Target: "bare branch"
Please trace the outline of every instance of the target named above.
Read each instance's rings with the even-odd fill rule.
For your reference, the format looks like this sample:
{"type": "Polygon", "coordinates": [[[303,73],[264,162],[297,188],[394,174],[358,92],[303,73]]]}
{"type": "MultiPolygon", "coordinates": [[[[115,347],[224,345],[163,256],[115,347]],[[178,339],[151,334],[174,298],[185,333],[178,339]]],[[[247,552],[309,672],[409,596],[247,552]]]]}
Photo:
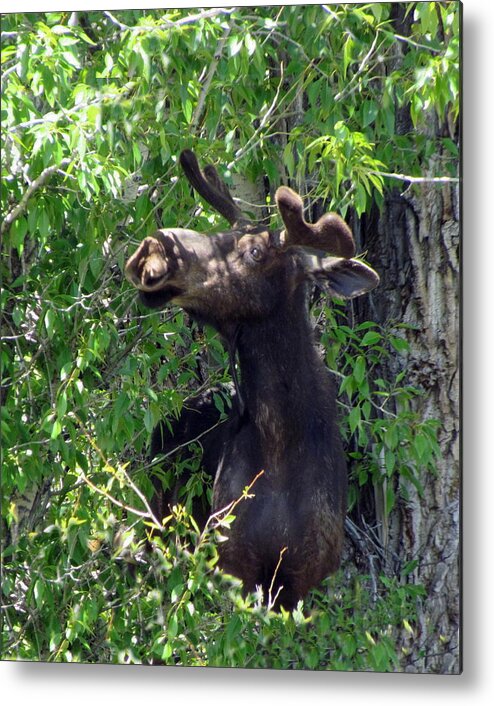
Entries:
{"type": "MultiPolygon", "coordinates": [[[[118,470],[121,472],[129,486],[139,498],[145,507],[145,511],[141,511],[122,502],[113,496],[107,491],[94,484],[88,477],[80,467],[79,473],[86,484],[96,492],[107,498],[110,502],[123,509],[140,517],[148,519],[158,528],[161,529],[161,524],[154,514],[147,500],[143,494],[132,481],[125,470],[124,466],[120,465],[118,470]]],[[[95,441],[90,435],[79,418],[74,415],[84,435],[90,444],[95,450],[108,468],[113,468],[107,460],[95,441]]]]}
{"type": "Polygon", "coordinates": [[[419,176],[416,177],[409,175],[376,171],[371,173],[373,173],[385,178],[393,179],[405,182],[404,189],[401,194],[401,196],[405,196],[410,190],[413,184],[457,184],[461,181],[458,177],[441,176],[435,177],[423,176],[425,177],[419,176]]]}
{"type": "Polygon", "coordinates": [[[50,117],[44,116],[19,123],[9,127],[9,132],[13,132],[21,129],[28,128],[47,122],[55,124],[64,119],[68,119],[74,113],[81,112],[87,108],[105,103],[105,101],[116,100],[123,98],[134,88],[135,84],[129,81],[124,87],[125,91],[120,91],[104,93],[100,93],[97,98],[86,103],[76,105],[71,108],[66,110],[62,108],[59,114],[52,113],[50,117]]]}
{"type": "Polygon", "coordinates": [[[371,173],[383,177],[415,183],[459,183],[459,178],[455,177],[442,176],[438,177],[414,177],[414,176],[396,173],[390,173],[378,171],[371,171],[371,173]]]}
{"type": "Polygon", "coordinates": [[[224,507],[212,514],[210,516],[201,535],[201,539],[205,537],[206,533],[211,528],[212,522],[217,522],[212,528],[216,528],[219,526],[226,516],[230,515],[237,505],[244,500],[252,498],[256,496],[250,492],[257,480],[264,474],[264,470],[261,470],[246,488],[241,496],[224,507]]]}
{"type": "Polygon", "coordinates": [[[176,446],[168,452],[159,454],[149,463],[142,468],[148,470],[161,463],[167,458],[172,456],[182,449],[186,448],[193,443],[198,442],[200,443],[200,439],[217,427],[226,422],[226,419],[222,419],[217,422],[193,438],[189,439],[185,442],[176,446]]]}
{"type": "Polygon", "coordinates": [[[332,18],[337,20],[339,19],[337,14],[327,5],[322,5],[322,9],[327,13],[331,15],[332,18]]]}
{"type": "Polygon", "coordinates": [[[126,31],[141,32],[147,32],[157,30],[168,29],[181,26],[220,15],[221,14],[231,14],[237,9],[233,7],[231,8],[213,8],[205,10],[194,15],[187,16],[175,21],[165,19],[164,24],[158,26],[152,25],[147,25],[129,26],[119,21],[113,14],[108,11],[104,11],[104,15],[106,15],[110,21],[121,29],[126,31]]]}
{"type": "Polygon", "coordinates": [[[274,597],[273,596],[273,591],[274,585],[284,554],[288,550],[285,545],[281,550],[279,555],[279,559],[275,568],[272,578],[271,583],[268,590],[268,610],[271,610],[274,606],[279,595],[284,586],[279,587],[274,597]]]}
{"type": "Polygon", "coordinates": [[[221,14],[231,14],[236,11],[237,7],[233,7],[229,8],[212,8],[208,10],[205,10],[195,15],[191,15],[182,19],[172,23],[175,26],[179,26],[197,21],[204,19],[211,18],[217,16],[221,14]]]}
{"type": "Polygon", "coordinates": [[[0,227],[0,234],[3,235],[17,218],[25,212],[28,203],[33,194],[43,186],[51,176],[62,168],[69,165],[73,161],[69,158],[65,158],[57,165],[53,165],[44,169],[41,173],[30,185],[25,192],[19,204],[8,213],[4,219],[0,227]]]}
{"type": "Polygon", "coordinates": [[[414,41],[410,38],[396,34],[394,34],[395,39],[402,42],[407,43],[418,48],[421,48],[436,54],[441,54],[443,50],[441,49],[436,49],[430,46],[418,43],[414,41]]]}
{"type": "Polygon", "coordinates": [[[262,131],[266,125],[271,115],[274,111],[277,105],[284,79],[284,69],[283,62],[280,62],[280,78],[274,99],[266,112],[262,118],[258,127],[244,147],[239,149],[235,154],[235,160],[228,164],[228,169],[231,169],[234,165],[236,161],[242,157],[255,146],[255,139],[262,131]]]}
{"type": "Polygon", "coordinates": [[[200,95],[191,121],[191,128],[194,129],[196,128],[203,111],[204,103],[221,56],[227,39],[231,31],[232,26],[228,23],[223,35],[218,42],[217,48],[210,66],[200,95]]]}
{"type": "Polygon", "coordinates": [[[335,102],[341,101],[349,92],[359,76],[361,76],[366,66],[375,50],[377,42],[379,35],[379,30],[375,36],[371,46],[368,52],[363,59],[358,69],[351,79],[342,91],[339,92],[334,98],[335,102]]]}
{"type": "Polygon", "coordinates": [[[1,80],[2,84],[10,73],[14,72],[17,68],[19,64],[16,62],[11,66],[3,71],[2,70],[1,76],[1,80]]]}

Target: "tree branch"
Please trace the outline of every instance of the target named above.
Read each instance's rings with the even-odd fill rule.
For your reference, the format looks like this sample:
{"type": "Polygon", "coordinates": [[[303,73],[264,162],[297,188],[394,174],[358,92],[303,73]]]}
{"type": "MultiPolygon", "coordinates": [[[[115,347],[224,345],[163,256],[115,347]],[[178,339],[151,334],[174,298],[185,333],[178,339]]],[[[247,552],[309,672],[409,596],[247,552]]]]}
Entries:
{"type": "Polygon", "coordinates": [[[62,168],[70,164],[72,160],[69,158],[65,158],[57,165],[53,165],[44,169],[38,177],[32,182],[23,195],[19,204],[8,213],[4,219],[0,227],[0,234],[3,235],[17,218],[25,212],[28,203],[34,192],[40,189],[53,174],[62,168]]]}
{"type": "Polygon", "coordinates": [[[227,39],[231,31],[232,26],[228,23],[223,35],[218,42],[217,48],[210,66],[200,95],[191,121],[191,128],[194,129],[196,128],[203,111],[204,103],[221,56],[227,39]]]}
{"type": "Polygon", "coordinates": [[[233,7],[231,8],[213,8],[205,10],[194,15],[187,16],[175,21],[169,20],[165,20],[164,24],[158,26],[150,25],[129,26],[121,22],[113,15],[108,11],[104,11],[104,15],[106,15],[110,21],[121,29],[125,31],[149,32],[154,30],[167,29],[180,26],[202,20],[217,16],[221,14],[231,14],[237,9],[233,7]]]}
{"type": "Polygon", "coordinates": [[[237,150],[234,160],[228,164],[228,169],[232,168],[237,160],[244,156],[245,154],[253,148],[256,143],[254,141],[256,138],[263,130],[276,107],[284,80],[284,69],[283,62],[280,62],[280,78],[274,99],[266,112],[262,118],[258,127],[249,139],[244,147],[237,150]]]}
{"type": "Polygon", "coordinates": [[[352,77],[348,83],[343,90],[338,93],[334,98],[335,103],[343,99],[342,98],[346,96],[353,85],[358,78],[363,72],[366,66],[375,50],[379,34],[379,30],[375,36],[371,46],[368,52],[363,59],[356,73],[352,77]]]}
{"type": "Polygon", "coordinates": [[[378,171],[373,171],[370,173],[383,177],[415,183],[459,183],[459,178],[455,177],[442,176],[438,177],[414,177],[414,176],[396,173],[390,173],[378,171]]]}

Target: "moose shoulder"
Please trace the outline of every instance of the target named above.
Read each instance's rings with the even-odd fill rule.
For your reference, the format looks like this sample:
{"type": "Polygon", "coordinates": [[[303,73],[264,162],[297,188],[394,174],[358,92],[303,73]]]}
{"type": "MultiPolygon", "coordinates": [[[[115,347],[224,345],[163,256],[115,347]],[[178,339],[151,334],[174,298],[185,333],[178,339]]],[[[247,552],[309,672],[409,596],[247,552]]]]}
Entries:
{"type": "MultiPolygon", "coordinates": [[[[215,327],[221,335],[233,362],[238,354],[240,380],[234,375],[236,396],[228,421],[220,425],[211,392],[195,399],[176,424],[173,435],[162,424],[153,433],[152,456],[201,437],[204,469],[214,478],[212,506],[208,511],[216,513],[238,499],[261,471],[253,489],[253,497],[237,505],[228,540],[220,545],[220,564],[224,570],[240,578],[248,592],[261,585],[265,598],[277,595],[277,605],[290,610],[313,587],[339,567],[346,507],[347,477],[345,458],[336,423],[335,392],[331,377],[316,351],[308,311],[308,292],[313,282],[339,297],[352,298],[373,289],[380,281],[375,271],[356,258],[352,232],[337,214],[328,214],[312,225],[304,220],[302,199],[288,187],[279,187],[275,199],[285,228],[272,231],[245,218],[211,164],[201,171],[193,153],[187,150],[180,155],[180,164],[194,189],[230,222],[231,230],[209,235],[178,228],[159,230],[145,239],[126,264],[126,277],[139,290],[142,303],[151,308],[162,308],[171,303],[179,305],[192,316],[215,327]]],[[[164,515],[177,496],[177,488],[164,492],[157,479],[154,509],[164,515]]],[[[204,523],[207,514],[197,518],[204,523]]]]}

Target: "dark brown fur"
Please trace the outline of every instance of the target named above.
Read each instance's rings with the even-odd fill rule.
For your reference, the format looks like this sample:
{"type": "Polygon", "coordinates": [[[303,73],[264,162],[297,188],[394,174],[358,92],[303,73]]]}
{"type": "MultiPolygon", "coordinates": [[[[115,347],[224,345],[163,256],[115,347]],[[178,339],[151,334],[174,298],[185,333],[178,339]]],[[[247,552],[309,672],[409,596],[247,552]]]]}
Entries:
{"type": "MultiPolygon", "coordinates": [[[[372,269],[352,257],[355,248],[350,230],[337,214],[328,214],[312,225],[305,222],[301,198],[285,186],[277,191],[277,202],[285,227],[282,231],[268,231],[244,218],[212,166],[201,172],[194,155],[187,150],[181,157],[181,165],[194,188],[228,219],[234,230],[208,236],[179,229],[159,231],[144,241],[125,266],[128,279],[140,289],[142,302],[151,308],[161,308],[171,301],[218,330],[233,358],[238,353],[240,373],[235,402],[227,422],[218,425],[219,417],[210,392],[194,399],[170,433],[161,424],[153,435],[151,455],[169,451],[201,435],[204,469],[214,478],[212,512],[217,513],[242,496],[242,492],[262,470],[252,489],[253,496],[235,505],[235,519],[226,542],[220,545],[221,568],[241,578],[247,591],[261,585],[266,601],[292,609],[307,592],[340,565],[347,489],[346,463],[336,423],[335,392],[331,377],[317,354],[308,313],[308,283],[315,281],[339,296],[354,297],[376,286],[379,278],[372,269]],[[313,247],[330,254],[314,253],[313,247]]],[[[176,488],[163,494],[157,482],[154,508],[162,515],[178,497],[176,488]]],[[[197,506],[194,511],[202,524],[207,520],[207,509],[197,506]]]]}

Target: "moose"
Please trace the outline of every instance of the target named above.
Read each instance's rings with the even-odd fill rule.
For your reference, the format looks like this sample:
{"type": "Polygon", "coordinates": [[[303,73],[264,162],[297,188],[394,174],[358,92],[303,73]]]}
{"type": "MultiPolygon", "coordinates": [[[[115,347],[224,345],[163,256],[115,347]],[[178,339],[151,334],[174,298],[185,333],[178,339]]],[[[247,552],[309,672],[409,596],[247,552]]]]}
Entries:
{"type": "MultiPolygon", "coordinates": [[[[279,187],[274,198],[284,227],[272,229],[246,218],[212,164],[201,170],[194,152],[185,149],[179,159],[183,172],[196,192],[231,224],[229,230],[208,235],[184,228],[161,229],[146,237],[125,265],[126,278],[138,289],[141,303],[150,309],[161,309],[173,302],[197,321],[211,325],[219,333],[229,355],[235,392],[228,417],[222,424],[211,390],[191,400],[171,429],[162,422],[152,434],[151,457],[183,447],[198,438],[203,449],[202,468],[213,478],[212,507],[205,511],[197,507],[198,523],[235,503],[235,519],[218,551],[221,569],[241,579],[246,593],[261,588],[265,601],[275,595],[277,606],[291,611],[306,594],[340,566],[347,498],[347,472],[345,456],[337,425],[336,394],[333,379],[317,351],[309,315],[309,294],[314,283],[336,297],[350,299],[372,290],[380,281],[373,269],[355,257],[355,244],[351,230],[339,214],[327,213],[314,224],[305,221],[302,197],[286,186],[279,187]],[[253,492],[236,504],[248,486],[253,492]]],[[[162,518],[175,502],[183,477],[168,491],[156,477],[153,509],[162,518]]]]}

